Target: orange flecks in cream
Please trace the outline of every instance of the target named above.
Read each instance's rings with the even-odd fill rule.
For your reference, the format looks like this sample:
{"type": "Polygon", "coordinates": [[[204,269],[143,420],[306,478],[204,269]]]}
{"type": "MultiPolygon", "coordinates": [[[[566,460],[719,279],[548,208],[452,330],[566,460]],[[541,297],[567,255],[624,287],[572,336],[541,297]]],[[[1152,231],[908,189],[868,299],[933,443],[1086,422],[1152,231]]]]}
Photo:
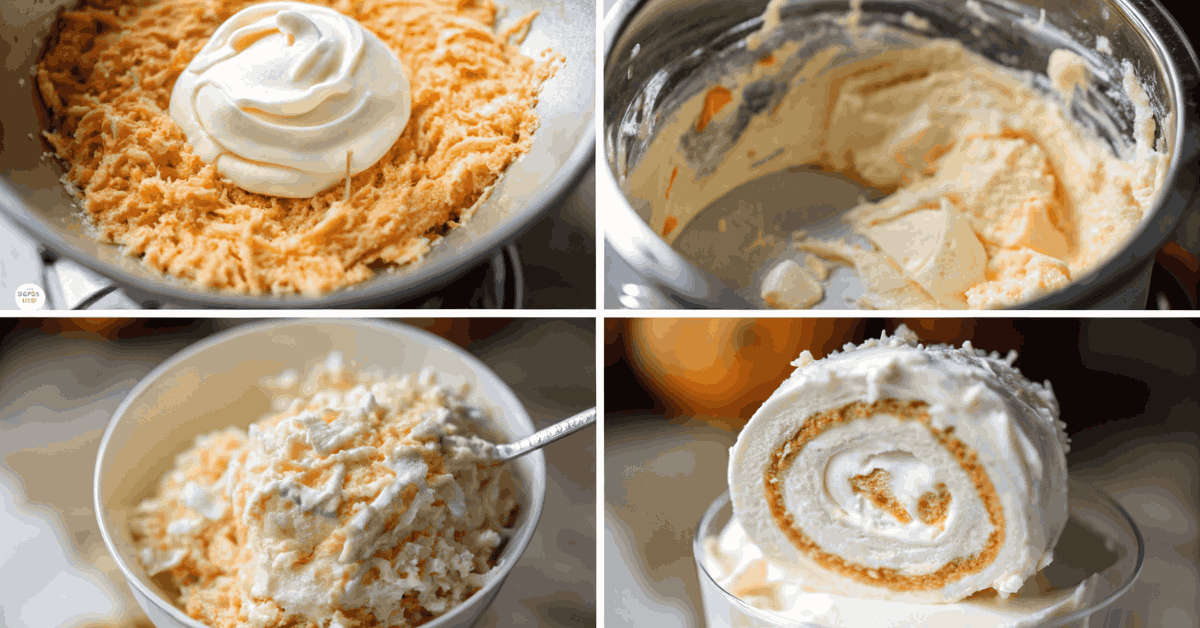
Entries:
{"type": "Polygon", "coordinates": [[[670,216],[665,220],[663,235],[665,236],[670,234],[674,230],[677,225],[677,220],[674,216],[670,216]]]}
{"type": "Polygon", "coordinates": [[[668,185],[665,194],[664,198],[669,199],[671,190],[674,182],[678,174],[678,167],[673,167],[672,171],[668,185]]]}
{"type": "Polygon", "coordinates": [[[703,132],[710,122],[713,117],[723,108],[733,100],[732,93],[730,90],[722,86],[716,86],[709,90],[706,96],[705,104],[700,116],[696,124],[696,132],[699,133],[703,132]]]}

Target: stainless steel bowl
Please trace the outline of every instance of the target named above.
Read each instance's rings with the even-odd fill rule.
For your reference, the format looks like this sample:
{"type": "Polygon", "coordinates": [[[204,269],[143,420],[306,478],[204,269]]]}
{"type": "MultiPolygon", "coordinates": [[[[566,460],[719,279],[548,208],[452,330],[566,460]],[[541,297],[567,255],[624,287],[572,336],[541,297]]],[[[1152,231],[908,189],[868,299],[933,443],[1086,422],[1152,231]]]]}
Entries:
{"type": "Polygon", "coordinates": [[[532,56],[549,47],[566,56],[566,64],[544,85],[536,110],[542,120],[530,151],[511,166],[467,225],[451,231],[422,261],[386,271],[354,286],[318,296],[255,296],[204,290],[160,274],[123,255],[116,246],[99,242],[88,235],[80,209],[58,180],[63,171],[57,160],[43,159],[43,151],[52,150],[40,137],[39,98],[30,71],[53,24],[53,3],[30,0],[6,0],[0,12],[0,33],[8,49],[0,48],[6,62],[0,65],[0,207],[29,235],[58,256],[69,258],[107,277],[132,294],[143,298],[182,307],[249,308],[316,308],[376,306],[417,296],[451,281],[516,236],[564,196],[582,175],[594,156],[595,58],[595,5],[593,0],[505,0],[509,20],[535,9],[541,11],[520,51],[532,56]]]}
{"type": "MultiPolygon", "coordinates": [[[[1157,126],[1170,142],[1170,169],[1152,211],[1143,220],[1140,232],[1098,269],[1061,290],[1020,306],[1026,309],[1142,308],[1146,301],[1154,255],[1172,233],[1182,214],[1195,207],[1200,188],[1200,113],[1196,112],[1195,91],[1200,82],[1200,62],[1176,21],[1155,0],[980,0],[978,4],[992,19],[986,22],[957,0],[867,0],[863,3],[864,23],[882,21],[902,29],[901,15],[906,12],[931,20],[940,36],[961,39],[965,47],[1009,67],[1045,74],[1050,51],[1067,46],[1095,58],[1077,42],[1092,42],[1099,33],[1110,39],[1114,59],[1129,59],[1155,105],[1157,126]],[[1043,8],[1050,23],[1067,37],[1052,37],[1047,30],[1016,27],[1017,22],[1037,21],[1043,8]]],[[[658,236],[629,202],[618,183],[636,166],[643,145],[653,137],[655,124],[671,112],[694,76],[745,47],[744,38],[759,29],[766,0],[631,0],[614,7],[605,19],[605,95],[603,138],[606,167],[600,169],[598,190],[604,202],[606,242],[636,274],[639,283],[623,285],[622,306],[634,308],[716,308],[749,309],[759,306],[743,286],[733,285],[694,263],[658,236]]],[[[784,21],[802,21],[807,17],[848,11],[848,1],[791,0],[781,11],[784,21]]],[[[1118,105],[1110,108],[1112,126],[1131,137],[1132,110],[1118,105]]],[[[1088,92],[1121,91],[1119,74],[1112,74],[1088,92]]],[[[822,307],[842,310],[841,299],[827,298],[822,307]]]]}

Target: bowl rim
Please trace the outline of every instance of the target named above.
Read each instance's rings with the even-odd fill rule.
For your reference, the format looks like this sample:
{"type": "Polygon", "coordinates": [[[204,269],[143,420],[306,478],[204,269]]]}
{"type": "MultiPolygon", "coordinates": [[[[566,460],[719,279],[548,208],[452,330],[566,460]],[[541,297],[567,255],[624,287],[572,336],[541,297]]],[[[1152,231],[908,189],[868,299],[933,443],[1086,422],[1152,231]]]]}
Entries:
{"type": "MultiPolygon", "coordinates": [[[[104,461],[117,425],[137,399],[164,374],[207,349],[244,336],[279,328],[325,323],[397,333],[414,337],[453,354],[474,371],[493,376],[498,387],[500,401],[519,410],[514,419],[519,426],[532,434],[536,429],[523,404],[504,380],[477,358],[451,342],[434,334],[398,321],[367,319],[288,318],[247,323],[229,330],[215,333],[176,352],[143,376],[124,398],[109,420],[100,442],[93,474],[92,499],[97,521],[106,549],[134,592],[139,605],[145,600],[158,603],[158,607],[182,625],[195,628],[211,628],[186,614],[177,606],[144,585],[117,550],[106,520],[107,507],[101,502],[101,489],[105,475],[104,461]]],[[[494,574],[487,583],[458,605],[425,625],[434,628],[445,625],[461,617],[470,606],[471,599],[490,600],[519,561],[537,529],[545,502],[547,472],[544,453],[539,450],[526,455],[533,459],[533,482],[541,484],[541,489],[530,494],[531,511],[526,523],[512,538],[508,550],[512,559],[493,567],[494,574]]]]}
{"type": "MultiPolygon", "coordinates": [[[[1131,530],[1136,547],[1133,570],[1129,577],[1105,597],[1086,608],[1080,608],[1066,614],[1053,617],[1041,624],[1039,628],[1063,628],[1110,606],[1125,595],[1138,580],[1143,569],[1146,556],[1145,541],[1140,529],[1133,518],[1111,494],[1077,478],[1068,476],[1068,505],[1072,494],[1086,494],[1112,509],[1131,530]]],[[[776,612],[756,608],[726,590],[710,572],[702,559],[706,554],[702,532],[721,511],[732,504],[731,494],[727,489],[708,505],[693,531],[692,554],[700,579],[707,579],[728,596],[729,601],[742,611],[752,616],[759,614],[775,619],[776,612]]],[[[796,628],[827,628],[824,624],[804,623],[796,628]]],[[[784,622],[793,621],[778,613],[779,618],[784,622]]]]}

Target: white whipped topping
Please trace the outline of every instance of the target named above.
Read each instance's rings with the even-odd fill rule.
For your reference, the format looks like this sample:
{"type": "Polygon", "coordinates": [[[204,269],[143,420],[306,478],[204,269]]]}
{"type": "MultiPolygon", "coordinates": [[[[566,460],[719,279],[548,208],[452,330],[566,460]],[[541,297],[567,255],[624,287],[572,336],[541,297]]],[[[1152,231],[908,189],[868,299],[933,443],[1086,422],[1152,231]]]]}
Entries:
{"type": "MultiPolygon", "coordinates": [[[[178,566],[188,554],[188,550],[183,548],[173,548],[163,549],[147,546],[139,550],[139,558],[148,573],[155,574],[170,570],[178,566]]],[[[170,534],[181,534],[178,526],[173,532],[169,531],[170,534]]]]}
{"type": "Polygon", "coordinates": [[[205,522],[203,518],[184,518],[171,521],[168,525],[167,530],[168,534],[175,535],[181,535],[192,534],[201,528],[205,522]]]}
{"type": "MultiPolygon", "coordinates": [[[[431,369],[406,377],[377,371],[352,372],[336,351],[304,380],[297,397],[244,432],[235,428],[198,438],[196,447],[181,455],[163,483],[162,494],[141,504],[131,526],[143,565],[151,576],[170,570],[182,592],[181,605],[210,593],[213,582],[195,575],[219,569],[237,579],[238,611],[251,618],[287,617],[322,626],[353,626],[342,611],[360,610],[374,616],[381,626],[407,625],[406,612],[440,615],[466,599],[493,578],[490,558],[508,535],[508,522],[517,512],[517,501],[505,466],[494,461],[494,445],[474,434],[490,419],[486,411],[467,403],[468,387],[442,386],[431,369]],[[209,552],[214,543],[231,551],[209,552]]],[[[297,386],[299,376],[276,377],[297,386]]],[[[210,625],[224,625],[212,616],[210,625]]]]}
{"type": "MultiPolygon", "coordinates": [[[[246,452],[232,463],[234,514],[246,528],[254,562],[248,589],[255,598],[268,598],[286,611],[314,619],[334,616],[339,609],[367,608],[382,621],[401,611],[403,593],[416,589],[425,608],[448,608],[450,603],[437,595],[439,589],[455,589],[456,598],[487,581],[487,573],[477,573],[480,553],[486,554],[502,539],[495,529],[482,528],[493,535],[480,537],[480,526],[495,525],[500,497],[495,471],[479,469],[489,460],[474,453],[488,450],[481,438],[460,433],[481,412],[437,384],[436,373],[419,374],[415,391],[409,378],[363,383],[343,391],[325,388],[295,402],[283,419],[252,426],[246,452]],[[405,539],[426,537],[438,530],[461,530],[465,536],[459,549],[444,546],[441,538],[424,548],[405,539]],[[295,557],[327,544],[331,538],[344,539],[333,553],[296,565],[295,557]],[[381,557],[398,546],[403,548],[392,561],[381,557]],[[324,482],[304,481],[324,475],[324,482]],[[464,486],[474,494],[468,502],[464,486]]],[[[326,377],[340,377],[342,365],[338,355],[321,367],[326,377]]]]}
{"type": "Polygon", "coordinates": [[[398,57],[377,37],[354,20],[327,8],[297,2],[272,2],[244,8],[222,24],[180,76],[173,89],[169,111],[203,161],[246,190],[280,197],[307,198],[345,178],[348,162],[351,176],[367,169],[389,151],[407,124],[412,106],[408,77],[398,57]]]}
{"type": "Polygon", "coordinates": [[[188,482],[183,488],[183,501],[190,508],[200,514],[206,519],[213,521],[218,520],[224,516],[227,504],[220,496],[219,490],[224,487],[217,487],[215,491],[194,482],[188,482]]]}
{"type": "Polygon", "coordinates": [[[954,602],[990,586],[1005,596],[1020,589],[1025,581],[1047,563],[1067,519],[1066,437],[1051,388],[1030,382],[1011,366],[1015,353],[1003,358],[970,347],[921,346],[910,331],[902,327],[897,336],[868,341],[815,362],[806,352],[794,364],[799,367],[749,420],[731,451],[728,474],[735,515],[747,534],[773,562],[788,567],[799,585],[833,594],[921,603],[954,602]],[[774,452],[797,447],[793,439],[815,414],[889,399],[924,402],[929,424],[884,412],[828,424],[797,449],[790,463],[773,480],[792,525],[824,550],[866,570],[883,570],[909,578],[933,573],[956,559],[981,555],[998,525],[1004,526],[997,555],[980,569],[951,577],[938,587],[891,586],[833,571],[809,552],[798,548],[772,513],[766,476],[774,452]],[[942,439],[948,434],[964,445],[994,489],[995,507],[991,511],[971,472],[942,439]],[[949,496],[941,515],[924,522],[918,504],[923,496],[938,495],[940,490],[949,496]],[[864,480],[875,471],[874,486],[887,489],[883,507],[869,499],[864,480]]]}
{"type": "Polygon", "coordinates": [[[770,560],[747,536],[737,520],[731,520],[718,536],[706,539],[705,568],[724,589],[755,608],[774,612],[793,622],[809,622],[834,628],[886,625],[898,628],[1030,628],[1089,605],[1111,592],[1113,585],[1096,572],[1081,578],[1082,566],[1090,561],[1081,551],[1062,559],[1071,569],[1061,570],[1052,579],[1041,573],[1027,581],[1018,595],[1004,599],[998,596],[981,596],[946,604],[922,604],[849,597],[805,590],[788,568],[770,560]]]}

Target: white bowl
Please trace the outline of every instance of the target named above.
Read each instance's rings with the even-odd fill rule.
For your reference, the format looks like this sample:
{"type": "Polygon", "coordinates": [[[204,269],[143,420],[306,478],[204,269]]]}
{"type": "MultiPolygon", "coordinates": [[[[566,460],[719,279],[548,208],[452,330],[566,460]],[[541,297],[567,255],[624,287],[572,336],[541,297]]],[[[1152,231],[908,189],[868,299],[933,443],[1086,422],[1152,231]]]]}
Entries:
{"type": "MultiPolygon", "coordinates": [[[[244,325],[189,346],[154,369],[130,392],[114,414],[101,441],[94,478],[94,503],[103,540],[145,612],[158,628],[208,628],[172,604],[165,592],[143,571],[126,525],[127,517],[143,499],[151,497],[161,477],[174,466],[175,457],[193,445],[196,436],[233,425],[245,428],[271,411],[272,392],[262,381],[290,369],[306,374],[333,350],[342,351],[347,368],[381,367],[414,374],[429,366],[439,375],[439,382],[453,387],[465,381],[470,384],[469,402],[491,412],[494,432],[511,440],[531,434],[535,427],[517,397],[499,377],[474,357],[440,337],[400,324],[379,321],[289,320],[244,325]]],[[[460,605],[424,626],[431,628],[464,628],[473,624],[491,602],[530,541],[542,511],[546,487],[545,458],[539,450],[512,462],[512,476],[521,496],[521,510],[511,539],[495,568],[495,578],[460,605]]]]}

